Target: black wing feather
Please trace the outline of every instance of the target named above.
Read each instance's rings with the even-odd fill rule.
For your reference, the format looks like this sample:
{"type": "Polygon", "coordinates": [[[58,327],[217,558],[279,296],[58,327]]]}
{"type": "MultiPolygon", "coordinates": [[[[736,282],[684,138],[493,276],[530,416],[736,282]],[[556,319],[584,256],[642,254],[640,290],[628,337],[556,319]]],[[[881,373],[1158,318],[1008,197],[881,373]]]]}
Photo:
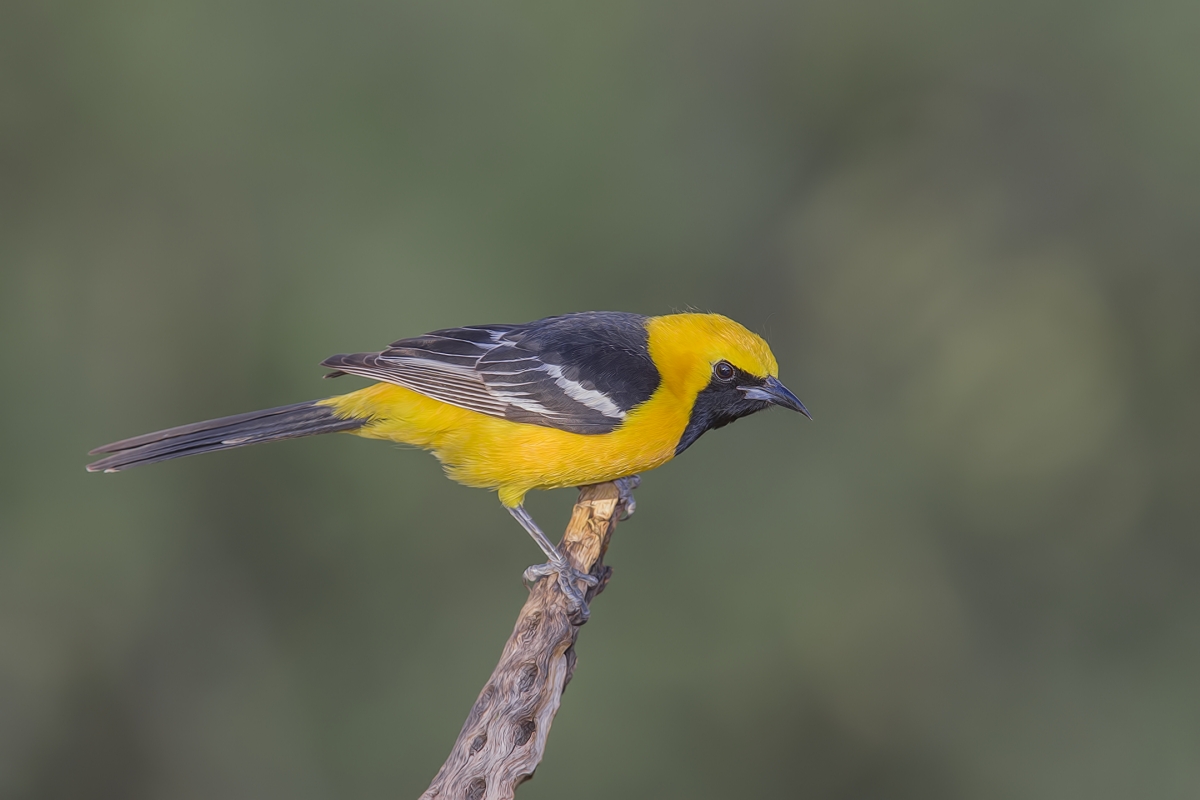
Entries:
{"type": "Polygon", "coordinates": [[[549,318],[524,325],[488,325],[438,330],[422,336],[399,340],[382,352],[331,356],[322,364],[335,370],[330,376],[349,373],[401,385],[442,402],[513,421],[546,426],[583,434],[607,433],[619,426],[629,410],[648,399],[659,385],[659,374],[649,354],[645,316],[614,312],[590,312],[549,318]]]}

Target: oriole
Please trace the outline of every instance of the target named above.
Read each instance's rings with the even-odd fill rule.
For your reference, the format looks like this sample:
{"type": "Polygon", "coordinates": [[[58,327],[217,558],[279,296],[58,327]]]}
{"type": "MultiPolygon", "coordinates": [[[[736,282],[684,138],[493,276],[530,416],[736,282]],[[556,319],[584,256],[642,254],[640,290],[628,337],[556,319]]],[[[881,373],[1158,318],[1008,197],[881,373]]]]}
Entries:
{"type": "Polygon", "coordinates": [[[595,581],[574,571],[521,505],[527,492],[619,480],[660,466],[687,449],[703,433],[774,405],[809,414],[800,400],[779,381],[777,362],[765,340],[732,320],[717,314],[685,313],[651,317],[619,312],[586,312],[548,318],[525,324],[485,325],[446,329],[397,341],[381,352],[331,356],[321,364],[334,370],[325,377],[353,374],[379,382],[348,394],[186,425],[108,444],[91,452],[111,454],[87,466],[88,471],[115,472],[134,466],[206,452],[321,433],[340,432],[412,445],[432,451],[451,478],[466,485],[498,490],[499,499],[544,551],[550,562],[530,568],[525,575],[532,580],[555,573],[573,608],[583,607],[576,580],[595,581]]]}

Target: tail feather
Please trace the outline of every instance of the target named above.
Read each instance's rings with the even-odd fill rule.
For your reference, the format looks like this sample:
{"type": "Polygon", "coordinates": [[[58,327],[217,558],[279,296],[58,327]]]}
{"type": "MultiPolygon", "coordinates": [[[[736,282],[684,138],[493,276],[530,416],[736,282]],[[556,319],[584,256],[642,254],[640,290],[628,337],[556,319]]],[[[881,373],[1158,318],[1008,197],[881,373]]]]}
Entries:
{"type": "Polygon", "coordinates": [[[301,403],[189,424],[115,442],[92,450],[90,454],[112,454],[86,466],[89,472],[115,472],[132,467],[201,453],[227,449],[259,443],[333,432],[354,430],[369,421],[362,418],[339,418],[330,407],[309,401],[301,403]]]}

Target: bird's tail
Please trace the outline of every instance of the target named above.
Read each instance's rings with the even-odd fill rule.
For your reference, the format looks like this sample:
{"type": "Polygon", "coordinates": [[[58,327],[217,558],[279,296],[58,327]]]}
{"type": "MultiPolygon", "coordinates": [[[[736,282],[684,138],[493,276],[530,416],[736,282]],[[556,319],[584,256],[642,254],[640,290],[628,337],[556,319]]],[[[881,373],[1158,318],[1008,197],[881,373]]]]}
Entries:
{"type": "Polygon", "coordinates": [[[368,423],[368,419],[338,417],[331,407],[318,400],[301,403],[184,425],[116,442],[96,448],[90,454],[111,454],[87,466],[89,472],[116,472],[135,466],[203,453],[260,443],[333,432],[354,430],[368,423]]]}

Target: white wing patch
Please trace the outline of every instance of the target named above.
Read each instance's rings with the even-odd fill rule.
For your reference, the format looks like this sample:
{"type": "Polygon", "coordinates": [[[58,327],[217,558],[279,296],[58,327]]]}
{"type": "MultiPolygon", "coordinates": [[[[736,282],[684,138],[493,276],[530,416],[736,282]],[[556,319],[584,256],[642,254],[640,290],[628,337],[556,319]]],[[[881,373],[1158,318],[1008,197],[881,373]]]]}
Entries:
{"type": "Polygon", "coordinates": [[[583,384],[565,377],[560,366],[545,363],[541,368],[551,376],[555,382],[570,398],[611,418],[623,420],[627,414],[611,400],[609,396],[597,390],[586,388],[583,384]]]}

